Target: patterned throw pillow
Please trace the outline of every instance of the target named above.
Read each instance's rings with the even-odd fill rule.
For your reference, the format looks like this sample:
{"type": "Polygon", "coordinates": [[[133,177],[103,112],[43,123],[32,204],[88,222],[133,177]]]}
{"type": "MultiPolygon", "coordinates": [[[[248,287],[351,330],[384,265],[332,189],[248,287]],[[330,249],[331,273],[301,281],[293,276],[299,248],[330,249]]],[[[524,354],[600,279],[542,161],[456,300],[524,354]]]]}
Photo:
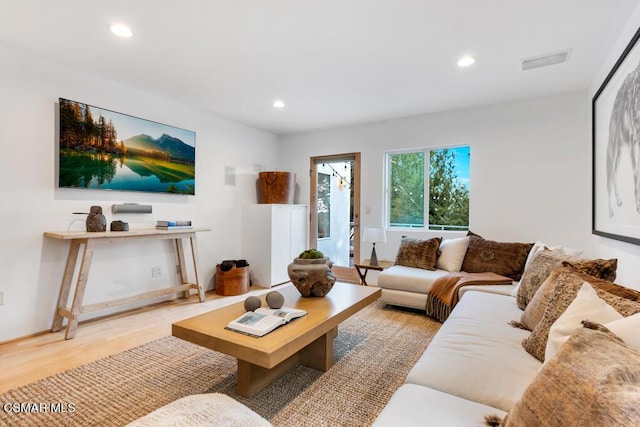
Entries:
{"type": "Polygon", "coordinates": [[[519,326],[524,329],[532,331],[542,318],[543,316],[556,283],[558,277],[563,270],[562,265],[553,269],[549,275],[536,292],[534,296],[526,307],[521,317],[519,326]]]}
{"type": "Polygon", "coordinates": [[[487,240],[473,233],[469,232],[469,244],[461,269],[462,271],[471,273],[482,272],[493,272],[510,278],[514,280],[519,280],[521,276],[529,252],[533,246],[533,243],[522,243],[500,242],[487,240]]]}
{"type": "Polygon", "coordinates": [[[543,249],[542,251],[538,252],[524,273],[520,282],[517,294],[517,301],[518,307],[524,310],[533,298],[536,292],[549,275],[553,269],[561,265],[563,261],[569,261],[576,267],[590,275],[602,279],[610,281],[615,280],[617,265],[617,259],[608,259],[610,260],[598,259],[591,260],[583,259],[578,259],[569,255],[547,249],[543,249]]]}
{"type": "Polygon", "coordinates": [[[424,269],[429,270],[435,270],[437,261],[439,254],[439,246],[442,239],[441,237],[432,238],[427,240],[416,239],[407,237],[403,237],[400,244],[396,258],[395,264],[404,266],[424,269]]]}
{"type": "Polygon", "coordinates": [[[640,352],[626,345],[616,336],[604,328],[586,324],[598,330],[583,328],[570,337],[568,341],[562,345],[558,352],[541,370],[524,392],[522,397],[505,417],[500,425],[505,427],[520,426],[634,426],[640,425],[640,362],[640,352]]]}
{"type": "Polygon", "coordinates": [[[640,301],[640,291],[623,286],[612,282],[612,280],[599,278],[586,273],[572,263],[564,262],[561,264],[566,268],[571,269],[572,273],[596,287],[618,296],[634,301],[640,301]]]}
{"type": "MultiPolygon", "coordinates": [[[[561,266],[555,267],[547,278],[538,289],[532,299],[526,307],[521,317],[519,326],[528,330],[533,330],[542,318],[554,288],[558,275],[566,269],[571,270],[574,275],[598,288],[623,298],[635,301],[640,301],[640,292],[587,274],[571,263],[564,261],[561,266]]],[[[589,267],[591,263],[587,261],[575,264],[589,267]]]]}
{"type": "MultiPolygon", "coordinates": [[[[558,276],[543,316],[530,335],[522,341],[524,349],[539,360],[544,362],[544,356],[550,328],[575,298],[584,281],[580,275],[574,274],[574,269],[570,267],[564,267],[558,276]]],[[[599,297],[602,299],[624,317],[640,312],[640,302],[624,298],[603,290],[598,287],[600,283],[596,283],[588,282],[594,287],[599,297]]]]}

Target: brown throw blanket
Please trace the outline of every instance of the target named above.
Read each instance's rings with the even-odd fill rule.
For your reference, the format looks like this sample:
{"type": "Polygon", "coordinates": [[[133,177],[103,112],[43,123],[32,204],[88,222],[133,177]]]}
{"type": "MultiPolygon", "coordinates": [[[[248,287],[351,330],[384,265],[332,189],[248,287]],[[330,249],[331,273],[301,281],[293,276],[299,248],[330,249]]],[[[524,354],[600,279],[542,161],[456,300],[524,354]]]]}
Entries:
{"type": "Polygon", "coordinates": [[[427,296],[426,314],[442,322],[446,320],[459,300],[459,289],[464,286],[473,285],[490,285],[511,284],[513,279],[491,272],[474,273],[460,272],[450,273],[435,280],[427,296]]]}

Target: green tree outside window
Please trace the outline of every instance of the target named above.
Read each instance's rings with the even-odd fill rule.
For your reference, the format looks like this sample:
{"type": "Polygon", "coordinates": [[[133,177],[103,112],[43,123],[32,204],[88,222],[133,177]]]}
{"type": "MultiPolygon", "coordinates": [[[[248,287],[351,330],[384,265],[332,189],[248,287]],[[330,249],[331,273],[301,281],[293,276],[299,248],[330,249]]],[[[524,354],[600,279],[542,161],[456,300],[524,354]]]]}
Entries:
{"type": "Polygon", "coordinates": [[[425,157],[424,152],[393,154],[389,156],[390,172],[390,213],[389,217],[391,226],[416,228],[414,227],[424,228],[424,191],[425,187],[424,174],[424,161],[425,157]]]}
{"type": "Polygon", "coordinates": [[[434,230],[469,230],[469,184],[470,146],[445,148],[388,154],[389,190],[389,227],[425,228],[425,212],[428,212],[428,228],[434,230]],[[424,179],[428,175],[428,182],[424,179]]]}

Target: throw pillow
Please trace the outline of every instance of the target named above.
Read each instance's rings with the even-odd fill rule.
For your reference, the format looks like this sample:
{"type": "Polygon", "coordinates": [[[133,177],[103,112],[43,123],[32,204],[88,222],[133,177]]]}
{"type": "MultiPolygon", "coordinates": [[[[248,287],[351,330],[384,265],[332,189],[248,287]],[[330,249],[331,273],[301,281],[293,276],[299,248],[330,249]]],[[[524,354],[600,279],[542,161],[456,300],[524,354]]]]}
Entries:
{"type": "Polygon", "coordinates": [[[484,239],[476,235],[469,235],[469,244],[461,269],[463,271],[471,273],[482,272],[493,272],[500,275],[505,276],[517,281],[521,276],[527,256],[534,243],[523,243],[501,242],[493,241],[484,239]]]}
{"type": "Polygon", "coordinates": [[[586,319],[592,322],[603,324],[622,319],[623,316],[601,299],[598,296],[594,288],[589,283],[584,282],[573,301],[569,305],[562,315],[553,323],[549,331],[549,335],[545,351],[545,364],[555,355],[562,344],[574,333],[582,328],[582,321],[586,319]]]}
{"type": "Polygon", "coordinates": [[[427,240],[417,239],[406,237],[402,237],[396,258],[395,264],[404,266],[424,269],[429,270],[435,270],[437,259],[439,255],[439,246],[442,239],[441,237],[432,238],[427,240]]]}
{"type": "MultiPolygon", "coordinates": [[[[565,261],[562,265],[553,269],[547,278],[534,294],[534,296],[527,305],[522,315],[519,323],[514,322],[519,327],[532,331],[542,318],[558,276],[563,269],[568,269],[575,275],[598,288],[618,296],[636,301],[640,300],[640,292],[588,275],[575,266],[565,261]]],[[[585,261],[577,264],[585,266],[590,269],[591,261],[585,261]]]]}
{"type": "Polygon", "coordinates": [[[469,243],[469,237],[463,237],[461,238],[443,240],[440,245],[440,255],[437,261],[437,268],[451,272],[459,272],[463,263],[469,243]]]}
{"type": "Polygon", "coordinates": [[[635,301],[640,301],[640,291],[623,286],[601,278],[595,277],[586,273],[572,263],[564,262],[561,264],[566,268],[571,270],[573,274],[588,282],[598,288],[618,296],[635,301]]]}
{"type": "Polygon", "coordinates": [[[527,269],[531,262],[533,260],[537,253],[544,249],[547,249],[555,251],[561,252],[562,246],[554,246],[548,245],[540,241],[536,241],[533,246],[528,255],[527,259],[525,263],[525,270],[527,269]]]}
{"type": "Polygon", "coordinates": [[[563,270],[562,265],[553,269],[549,275],[535,293],[533,297],[526,307],[521,317],[519,326],[524,329],[532,331],[542,318],[544,314],[558,277],[563,270]]]}
{"type": "Polygon", "coordinates": [[[505,427],[518,426],[623,426],[640,425],[640,392],[640,352],[626,345],[610,331],[583,328],[576,333],[561,347],[559,351],[541,370],[524,392],[522,397],[505,417],[500,425],[505,427]]]}
{"type": "MultiPolygon", "coordinates": [[[[582,254],[583,251],[578,249],[568,248],[560,245],[556,246],[548,245],[540,241],[536,241],[529,254],[525,263],[523,278],[532,260],[535,258],[536,254],[544,249],[547,249],[565,254],[573,257],[577,257],[582,254]]],[[[517,297],[520,285],[521,280],[511,292],[511,296],[517,297]]]]}
{"type": "Polygon", "coordinates": [[[624,341],[628,345],[640,351],[640,335],[638,332],[640,329],[640,313],[639,313],[605,324],[606,328],[624,341]]]}
{"type": "Polygon", "coordinates": [[[529,266],[525,271],[520,282],[517,295],[517,301],[518,307],[524,310],[531,300],[540,286],[546,279],[554,268],[562,264],[563,261],[568,261],[577,267],[589,274],[605,280],[614,281],[617,267],[617,259],[604,260],[600,259],[589,260],[583,259],[578,259],[574,257],[560,252],[547,249],[543,249],[537,253],[529,266]]]}
{"type": "MultiPolygon", "coordinates": [[[[584,281],[580,276],[574,274],[573,269],[564,267],[558,276],[543,316],[539,323],[535,327],[530,335],[523,340],[522,344],[526,351],[541,361],[544,361],[546,345],[549,334],[549,330],[554,323],[566,309],[575,298],[584,281]]],[[[619,313],[624,317],[640,312],[640,302],[630,300],[613,294],[598,288],[598,284],[589,282],[596,290],[598,297],[602,298],[606,303],[610,305],[619,313]]]]}

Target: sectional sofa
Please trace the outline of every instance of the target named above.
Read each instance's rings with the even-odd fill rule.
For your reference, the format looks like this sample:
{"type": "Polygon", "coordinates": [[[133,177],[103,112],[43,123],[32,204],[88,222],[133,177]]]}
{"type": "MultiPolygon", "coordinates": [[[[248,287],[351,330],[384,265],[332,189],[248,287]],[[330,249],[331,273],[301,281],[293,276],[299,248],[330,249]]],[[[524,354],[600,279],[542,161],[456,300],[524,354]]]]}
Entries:
{"type": "MultiPolygon", "coordinates": [[[[533,246],[522,277],[509,287],[480,286],[466,291],[423,354],[375,421],[374,426],[470,426],[493,425],[520,426],[553,425],[583,426],[640,425],[640,340],[637,333],[640,322],[640,293],[613,283],[617,260],[585,260],[538,244],[533,246]],[[590,323],[591,329],[581,329],[581,321],[586,319],[603,323],[619,336],[590,323]],[[549,341],[565,344],[550,345],[549,341]]],[[[398,299],[400,289],[383,289],[383,299],[404,303],[412,298],[398,299]]],[[[415,302],[422,296],[411,296],[415,302]]]]}

